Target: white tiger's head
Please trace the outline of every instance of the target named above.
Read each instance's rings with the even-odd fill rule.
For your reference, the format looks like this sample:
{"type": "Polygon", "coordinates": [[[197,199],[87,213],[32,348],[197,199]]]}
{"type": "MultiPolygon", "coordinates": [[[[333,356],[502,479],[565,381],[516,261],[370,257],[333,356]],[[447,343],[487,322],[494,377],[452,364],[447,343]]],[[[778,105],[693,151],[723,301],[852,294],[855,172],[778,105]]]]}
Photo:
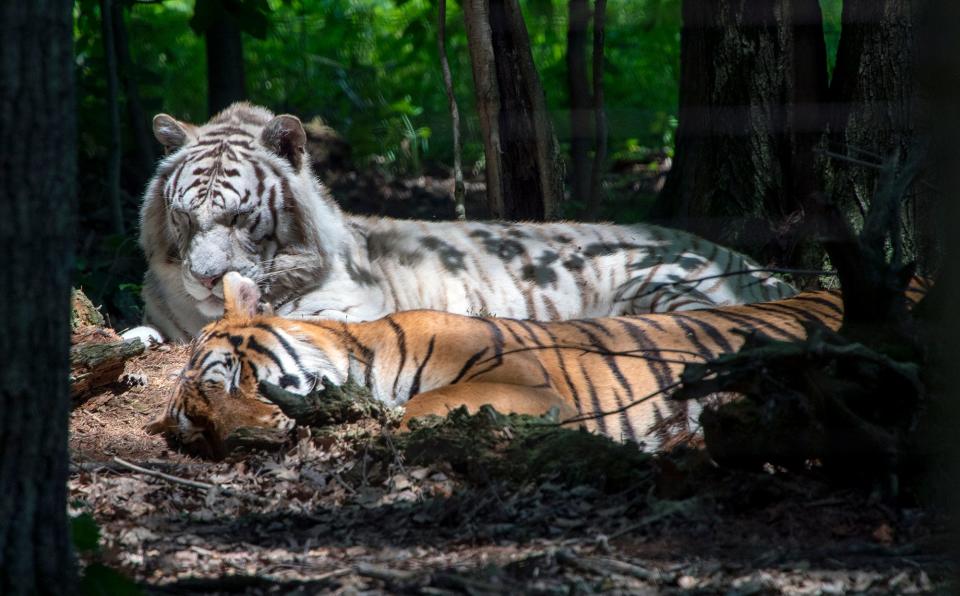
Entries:
{"type": "Polygon", "coordinates": [[[257,281],[265,292],[282,281],[285,274],[306,278],[320,276],[331,247],[343,233],[342,215],[313,176],[305,152],[306,134],[299,119],[290,115],[275,116],[264,108],[238,102],[200,126],[183,123],[163,113],[154,117],[153,134],[168,152],[147,188],[142,212],[141,241],[156,281],[169,294],[171,287],[190,297],[204,316],[215,317],[223,313],[222,277],[231,270],[257,281]],[[299,255],[299,261],[283,260],[288,255],[299,255]],[[311,255],[308,263],[302,255],[311,255]]]}

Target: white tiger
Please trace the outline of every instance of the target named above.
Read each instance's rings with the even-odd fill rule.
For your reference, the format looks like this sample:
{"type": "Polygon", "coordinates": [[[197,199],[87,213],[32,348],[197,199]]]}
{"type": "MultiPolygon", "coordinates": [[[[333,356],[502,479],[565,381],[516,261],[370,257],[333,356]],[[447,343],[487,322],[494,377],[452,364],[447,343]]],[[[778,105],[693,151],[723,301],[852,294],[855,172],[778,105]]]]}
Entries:
{"type": "Polygon", "coordinates": [[[278,315],[359,321],[375,319],[395,311],[427,308],[459,313],[553,320],[690,309],[785,298],[795,291],[744,256],[688,234],[655,226],[564,223],[429,222],[355,216],[343,213],[314,176],[305,153],[305,132],[298,118],[288,115],[275,116],[264,108],[238,102],[201,126],[189,125],[162,113],[154,118],[154,134],[168,151],[147,188],[141,212],[141,244],[149,261],[143,291],[146,324],[154,326],[168,339],[188,341],[207,323],[223,314],[222,276],[232,270],[255,280],[278,315]]]}

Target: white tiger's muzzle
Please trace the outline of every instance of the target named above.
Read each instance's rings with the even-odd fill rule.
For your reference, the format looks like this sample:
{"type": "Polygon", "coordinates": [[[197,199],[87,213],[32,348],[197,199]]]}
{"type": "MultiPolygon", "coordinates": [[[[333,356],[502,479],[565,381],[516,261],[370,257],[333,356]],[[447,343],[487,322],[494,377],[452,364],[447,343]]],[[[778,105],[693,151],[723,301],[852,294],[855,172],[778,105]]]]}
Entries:
{"type": "Polygon", "coordinates": [[[181,266],[181,278],[186,292],[198,302],[198,308],[204,316],[219,317],[223,315],[223,277],[227,272],[234,271],[248,277],[256,277],[260,270],[258,254],[249,251],[237,241],[230,229],[224,226],[218,226],[213,229],[199,232],[191,239],[189,248],[181,266]]]}

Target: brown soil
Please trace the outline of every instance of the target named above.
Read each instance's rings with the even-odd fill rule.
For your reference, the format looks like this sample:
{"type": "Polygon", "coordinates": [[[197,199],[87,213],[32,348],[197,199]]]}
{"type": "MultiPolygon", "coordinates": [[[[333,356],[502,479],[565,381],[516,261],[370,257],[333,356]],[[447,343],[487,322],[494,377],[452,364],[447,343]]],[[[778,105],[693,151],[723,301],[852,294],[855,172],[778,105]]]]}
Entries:
{"type": "Polygon", "coordinates": [[[187,347],[163,347],[127,362],[127,374],[141,375],[146,384],[100,394],[77,406],[72,416],[70,495],[75,511],[91,513],[102,528],[101,552],[88,557],[119,569],[152,592],[193,593],[464,593],[569,592],[790,594],[943,592],[952,576],[940,518],[918,509],[893,509],[860,492],[835,490],[813,477],[722,472],[704,466],[697,456],[657,461],[636,485],[610,494],[593,485],[570,486],[547,478],[507,483],[479,470],[466,470],[440,462],[421,466],[373,449],[387,431],[370,421],[317,432],[303,431],[284,453],[250,453],[217,463],[184,456],[141,428],[161,411],[187,355],[187,347]],[[114,457],[177,477],[216,485],[215,490],[203,490],[130,470],[114,457]]]}

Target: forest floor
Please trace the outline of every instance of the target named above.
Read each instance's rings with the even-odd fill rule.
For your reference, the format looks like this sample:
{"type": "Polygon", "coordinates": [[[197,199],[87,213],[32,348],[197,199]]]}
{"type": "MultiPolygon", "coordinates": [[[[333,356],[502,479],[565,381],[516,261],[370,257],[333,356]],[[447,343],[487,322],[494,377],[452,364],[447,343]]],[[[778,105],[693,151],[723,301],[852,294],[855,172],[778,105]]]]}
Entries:
{"type": "Polygon", "coordinates": [[[70,497],[74,511],[91,513],[101,529],[101,550],[84,558],[122,570],[150,593],[527,593],[839,594],[943,593],[953,577],[944,519],[921,509],[892,508],[861,492],[832,488],[814,476],[720,471],[694,450],[653,459],[573,430],[562,438],[571,448],[557,459],[531,459],[518,475],[485,456],[518,457],[509,446],[523,430],[506,425],[466,426],[459,440],[415,445],[374,420],[300,433],[282,452],[251,452],[214,462],[189,457],[141,429],[161,412],[187,356],[187,346],[157,348],[127,362],[127,373],[138,375],[144,384],[107,391],[79,403],[72,412],[70,497]],[[172,476],[166,480],[131,469],[126,462],[172,476]],[[206,483],[216,488],[186,486],[181,479],[206,483]]]}

